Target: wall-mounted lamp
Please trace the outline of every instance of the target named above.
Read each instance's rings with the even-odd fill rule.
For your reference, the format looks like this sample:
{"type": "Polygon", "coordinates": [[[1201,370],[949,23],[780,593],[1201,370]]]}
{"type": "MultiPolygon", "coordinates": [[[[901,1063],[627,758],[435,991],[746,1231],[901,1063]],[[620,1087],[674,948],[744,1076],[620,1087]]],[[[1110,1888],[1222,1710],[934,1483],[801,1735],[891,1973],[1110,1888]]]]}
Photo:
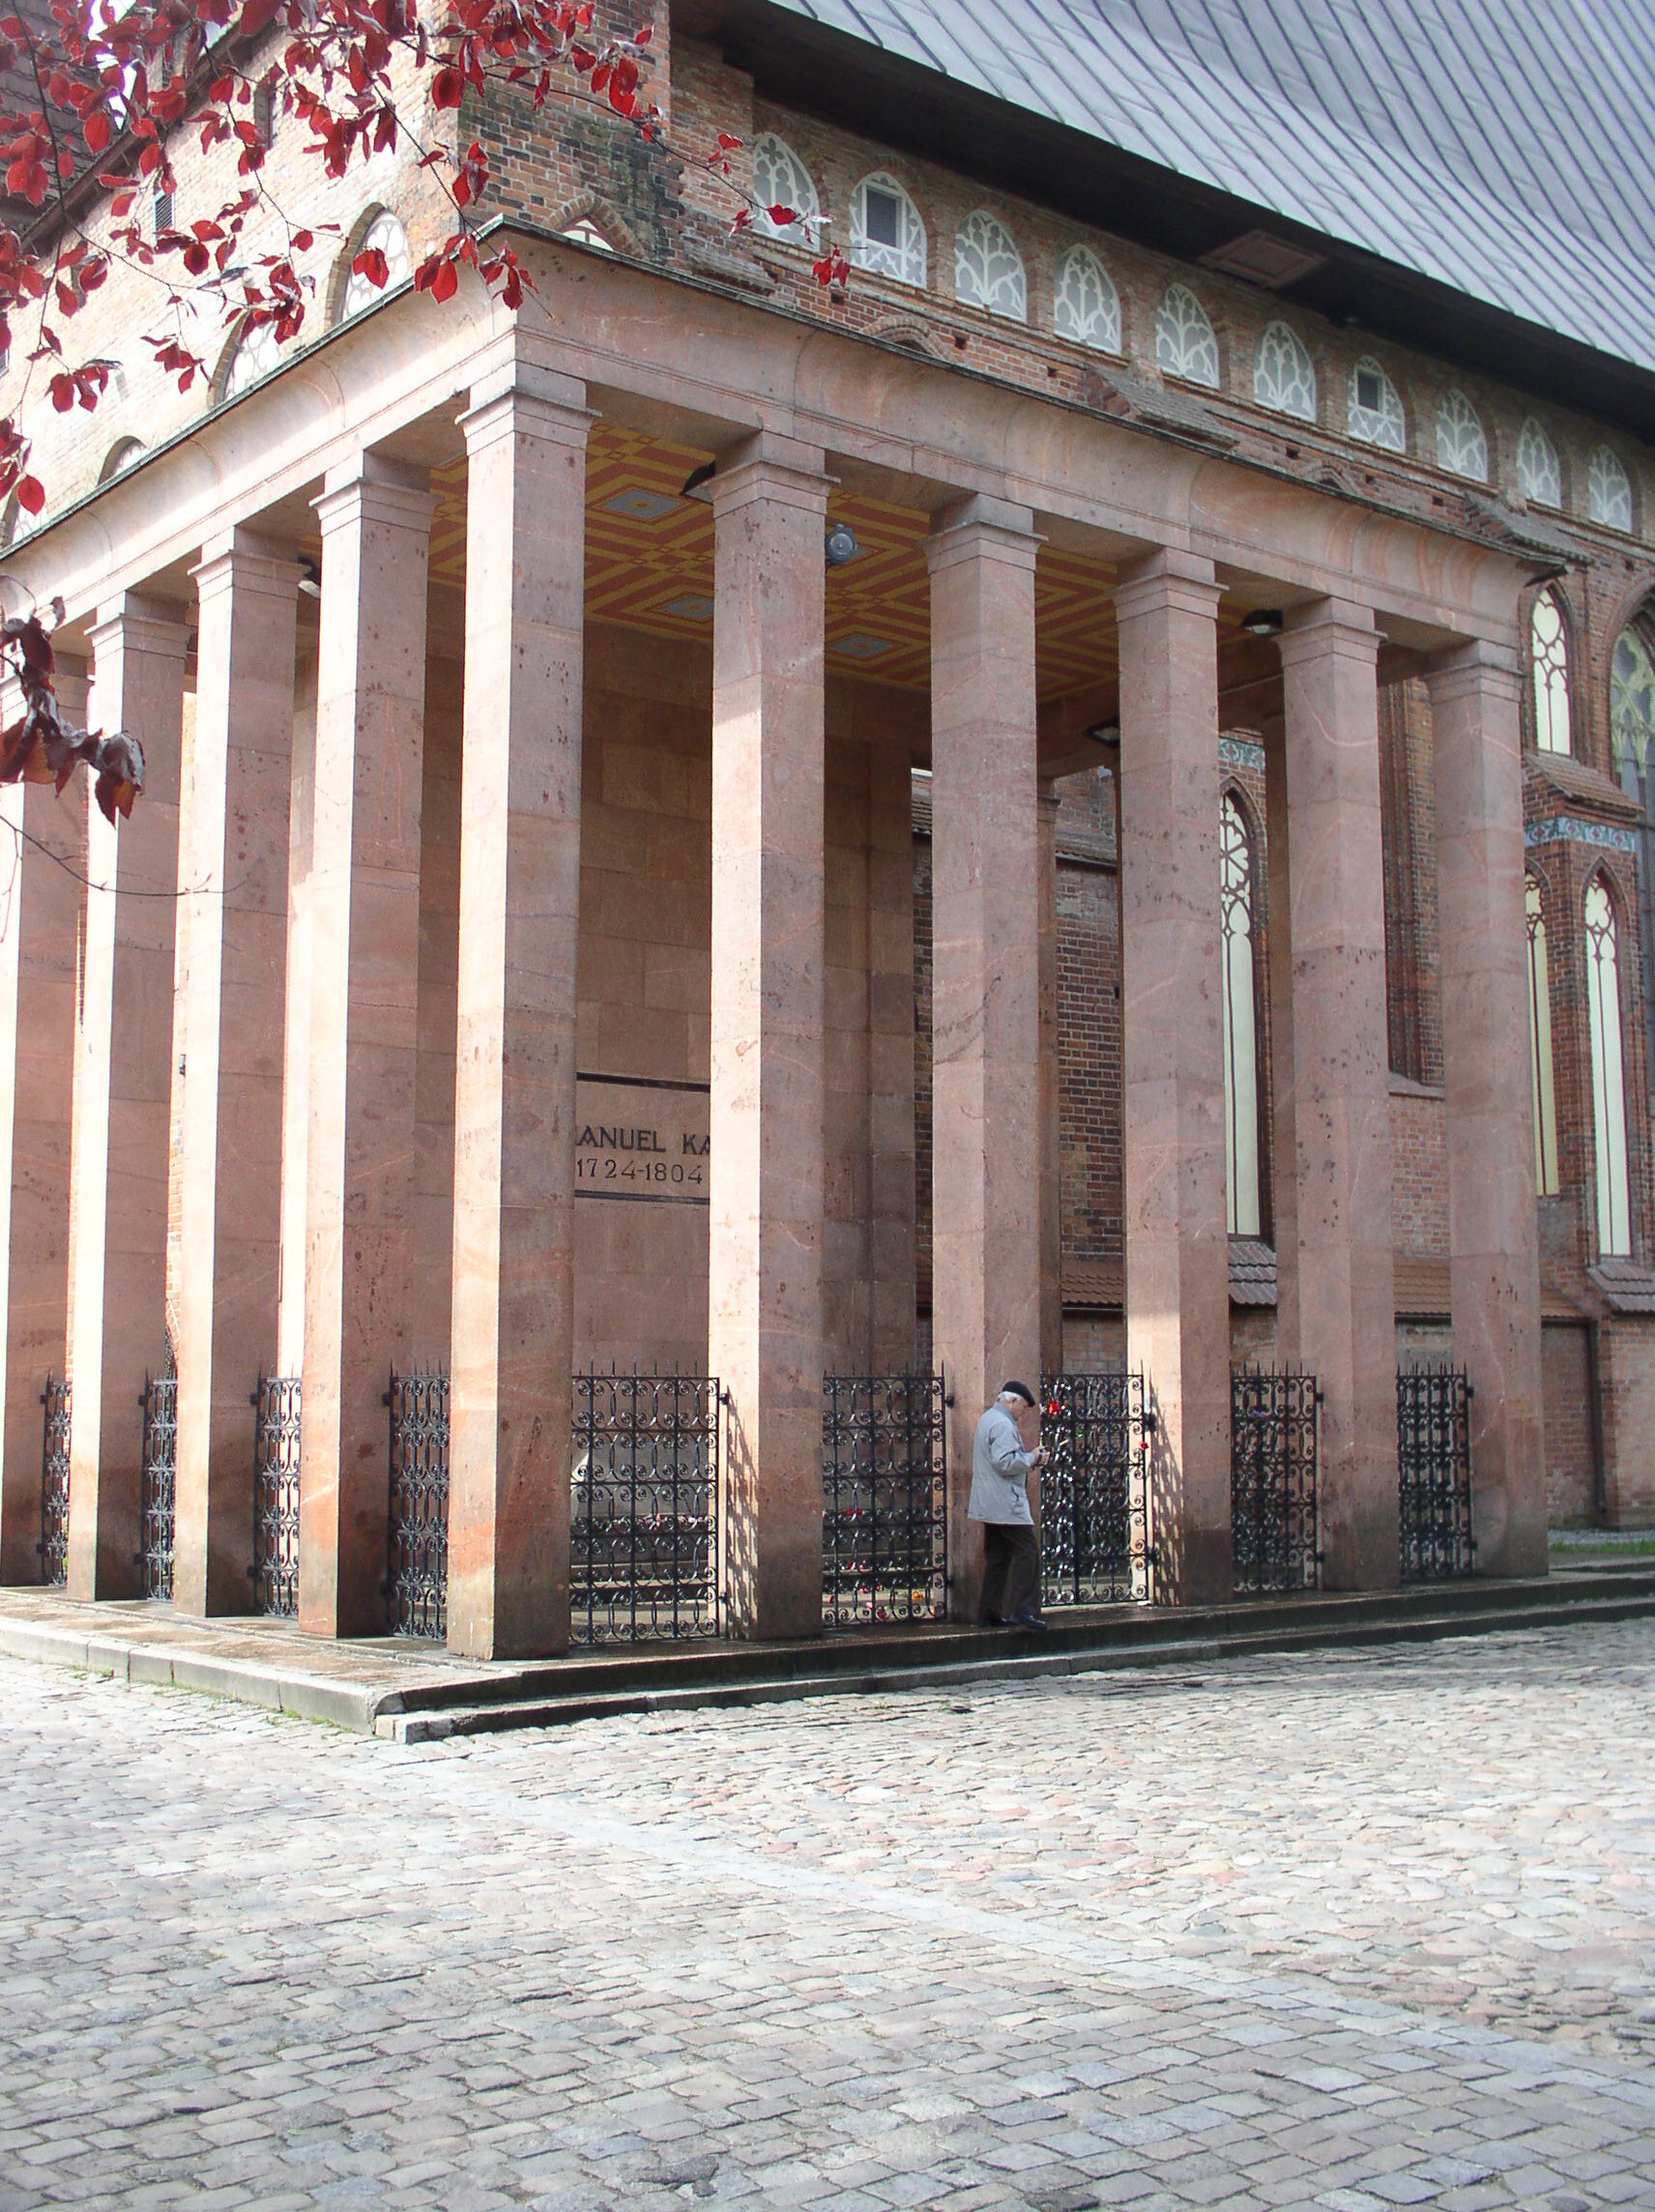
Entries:
{"type": "Polygon", "coordinates": [[[679,496],[683,499],[697,499],[706,504],[711,504],[711,494],[707,487],[716,471],[716,461],[712,460],[701,465],[691,472],[684,481],[679,496]]]}
{"type": "Polygon", "coordinates": [[[1240,626],[1244,632],[1258,638],[1271,638],[1280,634],[1284,627],[1284,616],[1280,609],[1258,609],[1250,612],[1243,617],[1240,626]]]}
{"type": "Polygon", "coordinates": [[[319,564],[312,558],[302,558],[299,565],[301,572],[298,589],[302,594],[319,600],[321,594],[321,573],[319,564]]]}
{"type": "Polygon", "coordinates": [[[1090,741],[1102,746],[1113,747],[1118,746],[1120,740],[1120,728],[1118,720],[1095,722],[1087,728],[1084,734],[1090,741]]]}
{"type": "Polygon", "coordinates": [[[825,541],[825,558],[827,567],[831,569],[841,568],[856,558],[860,550],[858,541],[849,525],[841,521],[836,523],[828,531],[825,541]]]}

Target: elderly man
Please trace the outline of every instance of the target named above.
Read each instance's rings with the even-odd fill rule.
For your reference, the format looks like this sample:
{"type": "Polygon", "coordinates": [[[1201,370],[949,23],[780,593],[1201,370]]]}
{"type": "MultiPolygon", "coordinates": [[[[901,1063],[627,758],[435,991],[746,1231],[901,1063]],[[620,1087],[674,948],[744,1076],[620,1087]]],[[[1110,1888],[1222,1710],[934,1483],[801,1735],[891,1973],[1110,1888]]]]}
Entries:
{"type": "Polygon", "coordinates": [[[977,1625],[1041,1629],[1039,1557],[1028,1493],[1028,1477],[1044,1464],[1045,1452],[1030,1445],[1029,1437],[1037,1431],[1037,1405],[1027,1384],[1010,1381],[984,1412],[974,1434],[973,1480],[967,1517],[983,1525],[984,1571],[977,1625]]]}

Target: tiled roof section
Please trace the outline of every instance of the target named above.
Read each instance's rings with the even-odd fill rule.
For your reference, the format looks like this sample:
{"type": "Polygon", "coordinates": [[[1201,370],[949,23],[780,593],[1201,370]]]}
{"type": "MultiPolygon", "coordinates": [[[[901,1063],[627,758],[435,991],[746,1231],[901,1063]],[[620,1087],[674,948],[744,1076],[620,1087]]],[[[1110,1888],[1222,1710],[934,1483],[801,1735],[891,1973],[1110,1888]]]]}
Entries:
{"type": "Polygon", "coordinates": [[[1277,1274],[1276,1256],[1272,1248],[1262,1241],[1233,1237],[1229,1244],[1229,1283],[1231,1303],[1241,1306],[1273,1307],[1277,1304],[1277,1274]]]}
{"type": "Polygon", "coordinates": [[[1617,819],[1641,820],[1642,807],[1601,771],[1570,755],[1539,751],[1529,756],[1529,765],[1537,784],[1570,801],[1583,803],[1617,819]]]}
{"type": "Polygon", "coordinates": [[[1066,1307],[1110,1310],[1119,1310],[1123,1302],[1123,1268],[1118,1261],[1065,1260],[1062,1269],[1061,1288],[1062,1302],[1066,1307]]]}
{"type": "Polygon", "coordinates": [[[1604,1258],[1587,1269],[1589,1280],[1601,1293],[1612,1311],[1624,1315],[1655,1316],[1655,1272],[1632,1260],[1604,1258]]]}
{"type": "Polygon", "coordinates": [[[1566,10],[1519,9],[1489,0],[1042,0],[1041,6],[999,7],[990,0],[776,0],[782,8],[1255,205],[1628,363],[1655,369],[1655,71],[1649,70],[1649,0],[1577,0],[1566,10]]]}

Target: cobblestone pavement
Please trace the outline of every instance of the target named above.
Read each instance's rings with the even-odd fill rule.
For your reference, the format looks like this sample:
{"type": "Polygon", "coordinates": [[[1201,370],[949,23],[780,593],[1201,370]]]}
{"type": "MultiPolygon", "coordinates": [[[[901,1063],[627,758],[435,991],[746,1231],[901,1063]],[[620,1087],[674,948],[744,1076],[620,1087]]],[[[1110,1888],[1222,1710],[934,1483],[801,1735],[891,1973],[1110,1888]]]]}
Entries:
{"type": "Polygon", "coordinates": [[[403,1748],[208,1702],[0,1661],[0,2207],[569,2207],[711,2205],[1172,2208],[1655,2205],[1655,1624],[1638,1621],[1356,1655],[1273,1658],[1173,1676],[1109,1676],[605,1723],[551,1733],[403,1748]]]}

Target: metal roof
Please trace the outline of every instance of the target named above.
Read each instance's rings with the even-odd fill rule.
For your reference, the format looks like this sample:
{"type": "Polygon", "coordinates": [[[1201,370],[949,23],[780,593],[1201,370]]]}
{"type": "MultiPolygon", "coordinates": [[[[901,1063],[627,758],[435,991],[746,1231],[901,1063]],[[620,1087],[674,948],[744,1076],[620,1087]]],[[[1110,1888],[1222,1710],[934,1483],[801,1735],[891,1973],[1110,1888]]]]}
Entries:
{"type": "Polygon", "coordinates": [[[1637,367],[1655,371],[1655,9],[1652,0],[1557,0],[1520,9],[1503,0],[772,0],[776,8],[1228,194],[1637,367]]]}

